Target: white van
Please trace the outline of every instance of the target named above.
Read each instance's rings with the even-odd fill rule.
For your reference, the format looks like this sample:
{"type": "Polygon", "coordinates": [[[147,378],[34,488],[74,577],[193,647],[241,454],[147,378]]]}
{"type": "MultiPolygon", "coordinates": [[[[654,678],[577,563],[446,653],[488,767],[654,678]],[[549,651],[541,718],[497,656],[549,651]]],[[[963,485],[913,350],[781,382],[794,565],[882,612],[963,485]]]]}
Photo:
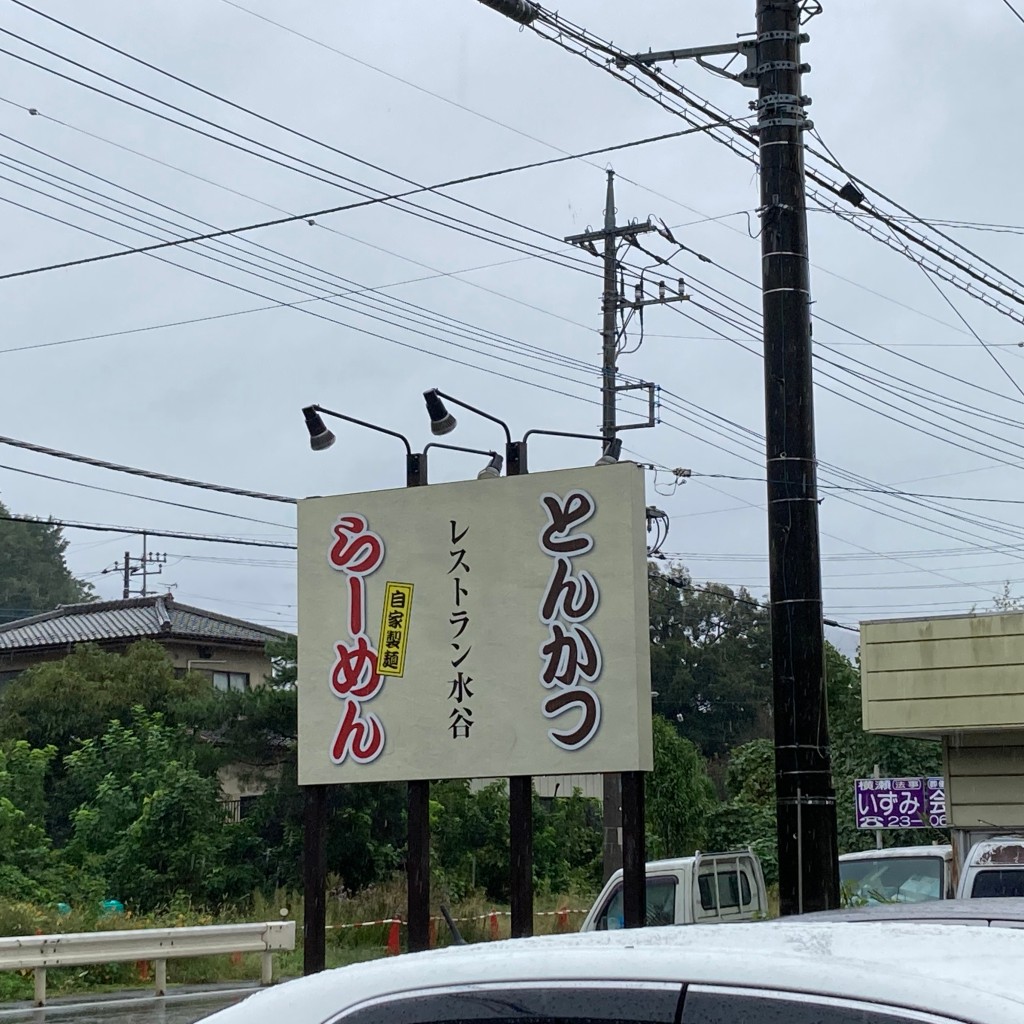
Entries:
{"type": "Polygon", "coordinates": [[[952,898],[955,890],[953,878],[951,845],[931,845],[869,850],[841,855],[839,859],[839,872],[842,891],[851,905],[857,906],[899,902],[914,902],[952,898]]]}
{"type": "MultiPolygon", "coordinates": [[[[756,920],[767,916],[767,899],[762,869],[757,857],[750,849],[720,853],[697,853],[691,857],[658,860],[646,863],[646,924],[651,925],[677,925],[756,920]]],[[[623,927],[622,869],[612,875],[584,920],[581,931],[613,930],[623,927]]]]}
{"type": "Polygon", "coordinates": [[[1024,896],[1024,836],[1004,836],[984,840],[974,844],[968,853],[961,870],[957,891],[958,898],[1010,897],[1024,896]]]}

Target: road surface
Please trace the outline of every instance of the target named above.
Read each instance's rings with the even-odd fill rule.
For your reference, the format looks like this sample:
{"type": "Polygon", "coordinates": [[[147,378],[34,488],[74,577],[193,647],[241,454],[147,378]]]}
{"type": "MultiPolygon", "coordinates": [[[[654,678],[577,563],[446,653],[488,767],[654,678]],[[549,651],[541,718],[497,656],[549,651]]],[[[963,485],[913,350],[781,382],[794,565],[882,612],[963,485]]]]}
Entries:
{"type": "Polygon", "coordinates": [[[61,999],[42,1009],[21,1006],[6,1008],[0,1003],[0,1024],[104,1024],[192,1024],[215,1011],[238,1001],[253,992],[253,988],[173,995],[162,999],[147,996],[141,997],[113,998],[76,1002],[61,999]]]}

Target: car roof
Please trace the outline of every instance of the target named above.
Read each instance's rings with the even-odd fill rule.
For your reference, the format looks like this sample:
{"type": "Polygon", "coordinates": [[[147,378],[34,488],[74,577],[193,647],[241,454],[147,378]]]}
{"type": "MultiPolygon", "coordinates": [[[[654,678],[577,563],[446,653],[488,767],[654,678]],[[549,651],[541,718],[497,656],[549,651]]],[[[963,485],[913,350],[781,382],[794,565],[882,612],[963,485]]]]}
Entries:
{"type": "MultiPolygon", "coordinates": [[[[645,867],[646,872],[659,871],[675,871],[692,867],[698,855],[704,861],[710,861],[716,858],[728,860],[740,858],[754,859],[754,854],[749,849],[740,849],[722,852],[698,852],[698,854],[685,857],[667,858],[647,861],[645,867]]],[[[622,869],[618,869],[613,877],[619,877],[622,873],[622,869]]]]}
{"type": "Polygon", "coordinates": [[[1024,1018],[1024,931],[973,929],[967,942],[964,928],[952,926],[799,922],[782,927],[763,923],[632,929],[489,942],[406,955],[327,971],[265,990],[211,1017],[214,1024],[301,1024],[332,1019],[336,1013],[382,998],[465,985],[555,982],[585,985],[588,981],[689,983],[760,988],[850,998],[939,1013],[979,1024],[1019,1024],[1024,1018]]]}
{"type": "Polygon", "coordinates": [[[840,855],[839,859],[840,863],[851,861],[908,857],[937,856],[950,857],[952,853],[952,847],[948,845],[923,845],[880,849],[873,849],[840,855]]]}
{"type": "Polygon", "coordinates": [[[987,897],[968,899],[928,900],[916,902],[881,903],[865,906],[818,912],[780,919],[775,923],[810,923],[834,921],[871,922],[895,921],[899,923],[966,924],[1014,927],[1024,928],[1024,897],[987,897]]]}

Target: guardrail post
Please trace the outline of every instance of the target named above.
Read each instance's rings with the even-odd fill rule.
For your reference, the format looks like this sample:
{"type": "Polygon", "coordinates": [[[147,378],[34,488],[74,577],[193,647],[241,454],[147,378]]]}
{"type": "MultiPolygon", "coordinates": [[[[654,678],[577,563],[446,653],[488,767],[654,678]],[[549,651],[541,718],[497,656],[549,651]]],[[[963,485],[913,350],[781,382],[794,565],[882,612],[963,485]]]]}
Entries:
{"type": "Polygon", "coordinates": [[[34,1004],[38,1007],[43,1007],[46,1003],[46,967],[36,967],[34,970],[34,1004]]]}
{"type": "Polygon", "coordinates": [[[156,995],[161,997],[166,996],[167,986],[167,961],[164,959],[154,960],[155,989],[156,995]]]}
{"type": "Polygon", "coordinates": [[[261,953],[261,986],[268,986],[272,984],[273,978],[273,963],[272,954],[269,950],[261,953]]]}

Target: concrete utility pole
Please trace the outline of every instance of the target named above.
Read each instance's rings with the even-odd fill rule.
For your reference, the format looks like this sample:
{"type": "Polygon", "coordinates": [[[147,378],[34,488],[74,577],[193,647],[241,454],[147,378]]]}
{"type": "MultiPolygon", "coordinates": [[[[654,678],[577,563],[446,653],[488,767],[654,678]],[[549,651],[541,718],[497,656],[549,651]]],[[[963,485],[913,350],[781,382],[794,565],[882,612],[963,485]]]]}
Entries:
{"type": "MultiPolygon", "coordinates": [[[[800,64],[801,18],[807,0],[757,0],[755,37],[723,44],[618,56],[614,62],[621,68],[693,58],[706,67],[708,55],[744,56],[747,68],[732,74],[725,65],[711,70],[757,90],[761,193],[766,449],[780,900],[783,915],[838,906],[837,831],[828,734],[813,411],[809,271],[802,132],[812,127],[802,109],[811,101],[801,94],[801,76],[810,66],[800,64]]],[[[532,0],[480,0],[523,26],[554,17],[532,0]]],[[[606,238],[606,232],[593,232],[568,241],[606,238]]]]}
{"type": "Polygon", "coordinates": [[[809,262],[802,132],[809,126],[803,109],[808,101],[801,93],[801,74],[810,68],[800,63],[800,0],[757,0],[757,100],[761,177],[764,358],[768,516],[780,910],[785,915],[838,907],[837,824],[831,774],[826,691],[813,404],[809,262]]]}
{"type": "MultiPolygon", "coordinates": [[[[603,242],[602,345],[602,433],[606,440],[615,439],[617,427],[617,380],[618,318],[621,299],[618,286],[618,248],[623,237],[653,230],[651,223],[617,226],[614,192],[614,170],[608,170],[603,229],[567,237],[565,241],[591,248],[596,241],[603,242]]],[[[622,866],[622,782],[620,774],[609,773],[603,776],[603,876],[605,881],[622,866]]]]}
{"type": "Polygon", "coordinates": [[[115,563],[113,567],[104,569],[102,573],[117,572],[122,574],[123,583],[122,588],[122,597],[125,601],[131,597],[131,577],[142,574],[142,589],[136,594],[143,597],[148,596],[148,579],[150,575],[158,575],[162,573],[162,568],[166,563],[167,555],[160,553],[151,553],[147,551],[147,537],[143,533],[143,552],[141,557],[137,558],[125,551],[123,564],[115,563]]]}

